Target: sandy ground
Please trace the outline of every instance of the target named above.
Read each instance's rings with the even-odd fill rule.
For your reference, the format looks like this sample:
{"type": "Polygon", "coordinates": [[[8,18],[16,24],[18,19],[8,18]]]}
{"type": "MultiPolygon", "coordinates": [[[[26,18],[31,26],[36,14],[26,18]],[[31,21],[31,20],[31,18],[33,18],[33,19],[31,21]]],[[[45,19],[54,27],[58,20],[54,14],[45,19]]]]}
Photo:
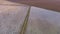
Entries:
{"type": "Polygon", "coordinates": [[[31,10],[29,20],[27,29],[26,34],[60,34],[60,13],[58,12],[53,11],[40,8],[35,7],[31,7],[31,10]]]}
{"type": "Polygon", "coordinates": [[[24,20],[28,9],[28,6],[26,6],[22,4],[15,3],[6,1],[0,1],[0,34],[19,34],[20,31],[24,20]]]}
{"type": "MultiPolygon", "coordinates": [[[[29,20],[26,32],[26,34],[60,34],[60,13],[53,11],[40,8],[34,7],[32,7],[30,13],[30,15],[29,20]]],[[[20,4],[16,3],[3,0],[0,0],[0,34],[19,34],[19,30],[20,31],[24,20],[27,13],[28,7],[27,5],[20,4]]]]}

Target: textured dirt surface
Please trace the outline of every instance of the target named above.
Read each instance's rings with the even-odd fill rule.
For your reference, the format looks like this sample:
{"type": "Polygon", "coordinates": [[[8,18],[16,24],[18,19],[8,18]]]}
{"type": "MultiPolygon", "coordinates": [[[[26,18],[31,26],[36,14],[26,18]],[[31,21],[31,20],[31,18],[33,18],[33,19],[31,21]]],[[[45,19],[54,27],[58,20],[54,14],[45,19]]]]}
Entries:
{"type": "Polygon", "coordinates": [[[58,11],[60,11],[60,0],[7,0],[13,2],[26,4],[29,5],[38,7],[48,9],[58,11]]]}
{"type": "Polygon", "coordinates": [[[35,7],[32,7],[31,10],[29,20],[27,30],[26,34],[60,34],[60,13],[49,10],[44,9],[35,7]]]}
{"type": "Polygon", "coordinates": [[[19,30],[20,31],[24,20],[28,9],[28,6],[22,5],[24,4],[19,4],[11,2],[5,1],[0,1],[0,34],[19,34],[19,30]]]}
{"type": "MultiPolygon", "coordinates": [[[[60,34],[60,13],[49,10],[44,9],[35,7],[32,7],[31,10],[28,24],[26,32],[26,34],[60,34]]],[[[28,9],[28,6],[26,5],[15,3],[3,0],[0,0],[0,34],[19,34],[19,30],[20,31],[24,20],[28,9]]]]}

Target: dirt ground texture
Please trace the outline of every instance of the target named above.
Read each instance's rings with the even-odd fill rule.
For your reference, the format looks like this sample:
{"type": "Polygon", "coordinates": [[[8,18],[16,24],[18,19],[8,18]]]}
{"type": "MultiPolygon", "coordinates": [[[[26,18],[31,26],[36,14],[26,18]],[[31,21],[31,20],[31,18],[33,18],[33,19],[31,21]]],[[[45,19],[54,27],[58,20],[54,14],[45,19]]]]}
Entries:
{"type": "Polygon", "coordinates": [[[26,15],[28,8],[29,7],[21,4],[19,4],[7,1],[0,1],[0,34],[18,34],[20,30],[20,28],[21,28],[26,15]]]}
{"type": "MultiPolygon", "coordinates": [[[[32,5],[30,12],[30,14],[28,24],[26,31],[26,33],[24,34],[60,34],[60,13],[55,11],[45,9],[34,7],[32,5]]],[[[4,0],[0,0],[0,34],[19,34],[19,30],[20,31],[23,24],[23,22],[27,13],[29,6],[22,4],[12,2],[4,0]]]]}

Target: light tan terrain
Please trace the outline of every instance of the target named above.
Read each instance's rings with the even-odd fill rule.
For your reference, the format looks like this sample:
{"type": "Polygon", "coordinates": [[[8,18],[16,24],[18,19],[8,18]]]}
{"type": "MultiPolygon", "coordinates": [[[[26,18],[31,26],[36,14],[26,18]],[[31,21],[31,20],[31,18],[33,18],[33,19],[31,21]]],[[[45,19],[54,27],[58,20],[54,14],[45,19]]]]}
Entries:
{"type": "Polygon", "coordinates": [[[20,31],[24,20],[28,9],[28,6],[21,4],[14,3],[12,2],[4,1],[0,1],[0,34],[19,34],[20,31]]]}
{"type": "Polygon", "coordinates": [[[60,13],[49,10],[44,9],[35,7],[31,7],[30,15],[28,25],[27,29],[26,34],[60,34],[60,13]]]}
{"type": "MultiPolygon", "coordinates": [[[[45,9],[35,7],[31,7],[30,13],[29,20],[26,32],[25,34],[60,34],[60,13],[53,11],[45,9]]],[[[19,34],[19,30],[20,31],[24,20],[27,13],[28,8],[29,6],[22,4],[20,4],[16,3],[3,0],[0,0],[0,34],[19,34]]]]}

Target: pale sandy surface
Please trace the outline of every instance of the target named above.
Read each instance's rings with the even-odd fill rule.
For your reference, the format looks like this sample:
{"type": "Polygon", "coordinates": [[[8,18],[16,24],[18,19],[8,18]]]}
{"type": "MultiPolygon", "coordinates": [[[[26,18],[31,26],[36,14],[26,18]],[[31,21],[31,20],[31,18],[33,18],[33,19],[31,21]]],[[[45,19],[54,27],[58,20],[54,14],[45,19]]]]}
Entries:
{"type": "MultiPolygon", "coordinates": [[[[52,10],[47,10],[35,7],[32,7],[31,10],[28,24],[26,32],[26,34],[60,34],[60,13],[51,11],[52,10]]],[[[28,9],[28,6],[21,4],[16,3],[3,0],[0,0],[0,34],[19,34],[19,30],[20,31],[25,17],[28,9]],[[14,3],[15,6],[13,6],[14,3]],[[12,6],[11,7],[11,5],[12,5],[12,6]],[[16,5],[17,5],[17,6],[16,7],[16,5]],[[20,5],[20,6],[19,7],[19,5],[20,5]]]]}
{"type": "Polygon", "coordinates": [[[32,7],[30,13],[30,15],[28,25],[26,34],[60,34],[60,13],[51,11],[52,10],[41,9],[43,8],[32,7]]]}
{"type": "Polygon", "coordinates": [[[22,4],[17,4],[18,3],[8,2],[8,1],[0,1],[0,34],[18,34],[21,29],[24,20],[28,9],[28,6],[22,5],[22,4]],[[18,5],[18,6],[13,6],[13,5],[18,5]],[[20,6],[19,6],[20,5],[20,6]]]}

